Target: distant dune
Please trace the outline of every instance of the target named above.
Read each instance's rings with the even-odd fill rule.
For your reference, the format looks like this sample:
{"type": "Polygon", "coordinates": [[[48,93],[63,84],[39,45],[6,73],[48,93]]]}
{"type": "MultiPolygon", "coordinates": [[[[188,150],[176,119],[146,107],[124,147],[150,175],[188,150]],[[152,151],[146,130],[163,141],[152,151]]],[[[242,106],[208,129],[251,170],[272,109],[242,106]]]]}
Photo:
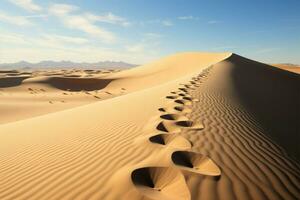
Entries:
{"type": "Polygon", "coordinates": [[[296,73],[300,74],[300,65],[290,64],[272,64],[273,66],[286,70],[296,73]]]}
{"type": "Polygon", "coordinates": [[[68,68],[87,69],[107,69],[119,68],[124,69],[136,66],[136,65],[123,62],[119,61],[120,62],[110,61],[105,61],[93,63],[82,62],[78,63],[79,62],[63,61],[43,61],[36,63],[32,63],[24,61],[19,61],[21,62],[13,63],[1,63],[0,65],[0,69],[18,69],[27,70],[34,69],[32,70],[41,69],[64,69],[68,68]]]}
{"type": "Polygon", "coordinates": [[[0,174],[0,199],[97,199],[118,200],[122,199],[145,200],[169,200],[276,199],[300,199],[300,151],[299,147],[300,113],[300,75],[278,68],[251,60],[232,53],[194,53],[176,54],[145,65],[126,70],[44,70],[28,72],[16,71],[0,71],[0,78],[0,174]]]}

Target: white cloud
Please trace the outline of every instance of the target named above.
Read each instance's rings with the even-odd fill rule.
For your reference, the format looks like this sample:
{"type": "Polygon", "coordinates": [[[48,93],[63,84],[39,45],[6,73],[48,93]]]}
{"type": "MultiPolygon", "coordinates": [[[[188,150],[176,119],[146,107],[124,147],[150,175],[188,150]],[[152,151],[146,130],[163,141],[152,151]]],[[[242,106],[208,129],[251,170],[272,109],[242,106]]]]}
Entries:
{"type": "Polygon", "coordinates": [[[158,24],[162,26],[166,26],[169,27],[174,25],[172,21],[165,19],[164,20],[160,19],[156,19],[152,20],[144,21],[140,22],[141,27],[142,26],[145,26],[147,24],[158,24]]]}
{"type": "Polygon", "coordinates": [[[79,37],[74,37],[61,35],[57,35],[46,34],[42,35],[42,40],[48,42],[46,43],[54,44],[58,44],[56,45],[63,44],[67,44],[65,43],[79,45],[88,43],[89,40],[85,38],[79,37]]]}
{"type": "Polygon", "coordinates": [[[0,41],[2,44],[6,44],[12,46],[14,45],[19,47],[28,45],[32,46],[36,46],[48,48],[61,48],[65,46],[76,45],[81,45],[86,44],[90,41],[86,38],[69,36],[64,35],[48,34],[42,34],[41,36],[29,37],[26,36],[21,34],[18,34],[10,32],[6,32],[4,33],[0,33],[0,41]]]}
{"type": "Polygon", "coordinates": [[[159,55],[150,53],[146,54],[139,54],[139,56],[135,56],[138,54],[135,52],[130,52],[123,49],[112,49],[97,47],[93,47],[89,46],[78,48],[49,48],[30,46],[32,47],[26,47],[6,48],[5,51],[1,51],[0,58],[1,62],[4,63],[19,62],[17,61],[25,60],[31,62],[38,62],[44,60],[53,60],[57,61],[66,60],[70,60],[76,62],[95,62],[102,61],[106,60],[123,61],[131,63],[139,64],[153,60],[159,57],[159,55]]]}
{"type": "Polygon", "coordinates": [[[199,20],[199,18],[197,17],[195,17],[191,15],[187,16],[181,16],[177,17],[177,19],[182,20],[199,20]]]}
{"type": "Polygon", "coordinates": [[[104,42],[114,42],[116,39],[113,33],[106,30],[98,26],[94,23],[96,19],[91,19],[91,15],[83,14],[74,14],[74,11],[79,11],[79,9],[77,6],[65,4],[55,4],[49,7],[49,13],[59,18],[63,23],[68,28],[77,30],[82,31],[94,37],[99,38],[104,42]]]}
{"type": "Polygon", "coordinates": [[[13,44],[20,45],[25,44],[27,43],[25,38],[22,35],[13,33],[0,33],[0,42],[2,45],[6,43],[7,44],[13,44]]]}
{"type": "Polygon", "coordinates": [[[50,6],[49,11],[52,14],[56,16],[65,16],[71,13],[72,12],[79,10],[79,7],[75,6],[76,5],[64,4],[54,4],[50,6]]]}
{"type": "Polygon", "coordinates": [[[158,43],[155,34],[145,34],[143,39],[139,42],[134,44],[130,44],[115,48],[116,49],[100,47],[95,41],[88,38],[80,37],[76,37],[65,35],[47,34],[43,34],[39,36],[30,36],[4,31],[0,29],[0,61],[3,63],[16,62],[22,60],[33,62],[38,62],[42,60],[70,60],[78,62],[95,62],[103,60],[113,60],[117,61],[121,60],[127,62],[139,64],[153,60],[159,57],[158,43]]]}
{"type": "Polygon", "coordinates": [[[131,24],[126,19],[119,16],[113,14],[109,12],[110,13],[108,13],[104,15],[95,15],[90,13],[86,13],[86,17],[91,20],[93,21],[106,22],[104,23],[117,24],[123,26],[128,26],[131,24]]]}
{"type": "Polygon", "coordinates": [[[19,26],[28,26],[32,25],[31,21],[26,18],[27,17],[21,16],[17,16],[9,15],[6,13],[2,11],[0,11],[0,22],[8,23],[11,24],[19,26]]]}
{"type": "Polygon", "coordinates": [[[126,47],[126,50],[133,53],[140,53],[144,51],[145,49],[145,45],[141,43],[140,44],[136,44],[132,45],[126,47]]]}
{"type": "Polygon", "coordinates": [[[144,34],[146,38],[150,38],[157,39],[162,37],[162,35],[157,33],[153,33],[149,32],[151,33],[146,33],[144,34]]]}
{"type": "Polygon", "coordinates": [[[173,26],[173,23],[169,20],[162,20],[161,23],[163,26],[173,26]]]}
{"type": "Polygon", "coordinates": [[[40,14],[38,15],[28,15],[23,17],[28,18],[44,18],[44,19],[48,17],[48,15],[44,14],[40,14]]]}
{"type": "Polygon", "coordinates": [[[127,52],[134,53],[137,57],[137,55],[142,57],[145,55],[151,54],[152,55],[156,55],[159,51],[160,41],[160,37],[161,39],[162,35],[155,33],[147,33],[143,34],[143,39],[138,42],[134,44],[127,45],[125,48],[127,52]]]}
{"type": "Polygon", "coordinates": [[[9,1],[17,6],[22,8],[28,11],[33,12],[41,11],[42,9],[42,8],[31,0],[9,0],[9,1]]]}

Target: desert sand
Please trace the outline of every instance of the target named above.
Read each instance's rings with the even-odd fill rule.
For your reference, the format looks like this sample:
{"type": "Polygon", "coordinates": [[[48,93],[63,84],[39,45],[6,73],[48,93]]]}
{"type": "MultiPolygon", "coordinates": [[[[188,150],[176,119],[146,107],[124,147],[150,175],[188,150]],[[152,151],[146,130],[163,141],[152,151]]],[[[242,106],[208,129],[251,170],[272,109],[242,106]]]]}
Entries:
{"type": "Polygon", "coordinates": [[[282,69],[296,73],[300,74],[300,67],[299,65],[291,64],[273,64],[273,66],[277,67],[281,69],[282,69]]]}
{"type": "Polygon", "coordinates": [[[68,70],[28,72],[8,71],[0,71],[0,199],[97,199],[118,200],[122,199],[167,200],[267,199],[300,199],[300,134],[300,75],[230,53],[195,53],[176,54],[142,66],[122,71],[98,71],[68,70]]]}

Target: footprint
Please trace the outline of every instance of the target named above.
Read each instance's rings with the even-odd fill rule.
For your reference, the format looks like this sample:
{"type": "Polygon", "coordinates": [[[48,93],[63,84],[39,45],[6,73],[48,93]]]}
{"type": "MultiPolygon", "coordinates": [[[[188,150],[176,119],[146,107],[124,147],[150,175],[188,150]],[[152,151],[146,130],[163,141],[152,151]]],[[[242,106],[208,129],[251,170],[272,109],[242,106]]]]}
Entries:
{"type": "Polygon", "coordinates": [[[177,120],[175,121],[180,120],[187,120],[189,119],[185,116],[177,114],[163,114],[165,115],[161,115],[160,118],[167,120],[177,120]]]}
{"type": "Polygon", "coordinates": [[[191,113],[192,110],[189,108],[187,108],[183,106],[175,106],[174,109],[180,112],[185,113],[191,113]]]}
{"type": "Polygon", "coordinates": [[[187,84],[184,86],[188,89],[193,90],[197,89],[195,88],[199,86],[197,85],[193,84],[195,85],[191,84],[187,84]]]}
{"type": "Polygon", "coordinates": [[[188,93],[188,90],[185,88],[177,88],[180,90],[186,93],[188,93]]]}
{"type": "Polygon", "coordinates": [[[195,102],[198,102],[199,100],[195,98],[187,97],[182,97],[182,99],[195,102]]]}
{"type": "Polygon", "coordinates": [[[189,190],[187,186],[183,175],[177,169],[166,167],[146,167],[144,168],[135,169],[131,174],[131,179],[133,183],[138,190],[144,197],[155,200],[190,200],[191,198],[189,190]]]}
{"type": "Polygon", "coordinates": [[[184,105],[192,105],[191,101],[183,99],[178,99],[173,102],[184,105]]]}
{"type": "Polygon", "coordinates": [[[163,122],[161,122],[157,125],[156,129],[163,132],[172,133],[178,133],[182,130],[179,127],[175,126],[173,122],[161,121],[163,122]]]}
{"type": "Polygon", "coordinates": [[[184,93],[180,93],[177,95],[184,97],[192,97],[189,95],[184,93]]]}
{"type": "Polygon", "coordinates": [[[185,88],[192,89],[193,85],[189,84],[179,84],[181,85],[185,87],[185,88]]]}
{"type": "Polygon", "coordinates": [[[176,151],[172,153],[171,158],[173,163],[178,167],[185,170],[205,175],[214,176],[220,176],[221,172],[219,168],[211,159],[204,155],[195,152],[189,151],[176,151]]]}
{"type": "Polygon", "coordinates": [[[182,97],[182,99],[192,101],[192,98],[190,97],[182,97]]]}
{"type": "Polygon", "coordinates": [[[161,112],[166,112],[166,109],[164,108],[159,108],[158,110],[161,112]]]}
{"type": "Polygon", "coordinates": [[[204,128],[203,124],[199,123],[196,123],[192,121],[186,120],[182,121],[178,121],[174,123],[178,126],[187,128],[196,130],[200,130],[204,129],[204,128]]]}
{"type": "Polygon", "coordinates": [[[163,145],[163,146],[165,145],[176,148],[185,149],[189,149],[192,147],[191,143],[187,139],[182,136],[166,133],[161,133],[163,134],[158,134],[153,136],[149,138],[149,141],[156,144],[163,145]]]}
{"type": "Polygon", "coordinates": [[[192,110],[191,109],[184,106],[174,106],[176,107],[171,106],[169,107],[160,108],[158,109],[160,112],[169,113],[173,113],[178,114],[182,113],[183,114],[187,113],[191,113],[192,110]]]}
{"type": "Polygon", "coordinates": [[[173,96],[169,95],[171,96],[166,96],[167,99],[177,99],[178,97],[179,96],[171,95],[173,96]]]}

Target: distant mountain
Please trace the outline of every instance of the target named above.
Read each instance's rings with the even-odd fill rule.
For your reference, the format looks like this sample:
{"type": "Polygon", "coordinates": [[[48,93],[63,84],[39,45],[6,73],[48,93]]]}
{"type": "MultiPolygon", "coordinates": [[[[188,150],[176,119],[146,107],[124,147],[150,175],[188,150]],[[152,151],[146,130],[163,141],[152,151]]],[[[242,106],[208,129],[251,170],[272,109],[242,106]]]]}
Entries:
{"type": "Polygon", "coordinates": [[[137,66],[137,65],[127,63],[119,61],[120,62],[110,61],[104,61],[100,62],[92,63],[83,62],[79,63],[68,61],[43,61],[36,63],[32,63],[24,61],[19,61],[21,62],[13,63],[6,63],[0,64],[0,69],[23,69],[27,70],[32,69],[46,69],[75,68],[91,69],[116,68],[129,68],[137,66]]]}

